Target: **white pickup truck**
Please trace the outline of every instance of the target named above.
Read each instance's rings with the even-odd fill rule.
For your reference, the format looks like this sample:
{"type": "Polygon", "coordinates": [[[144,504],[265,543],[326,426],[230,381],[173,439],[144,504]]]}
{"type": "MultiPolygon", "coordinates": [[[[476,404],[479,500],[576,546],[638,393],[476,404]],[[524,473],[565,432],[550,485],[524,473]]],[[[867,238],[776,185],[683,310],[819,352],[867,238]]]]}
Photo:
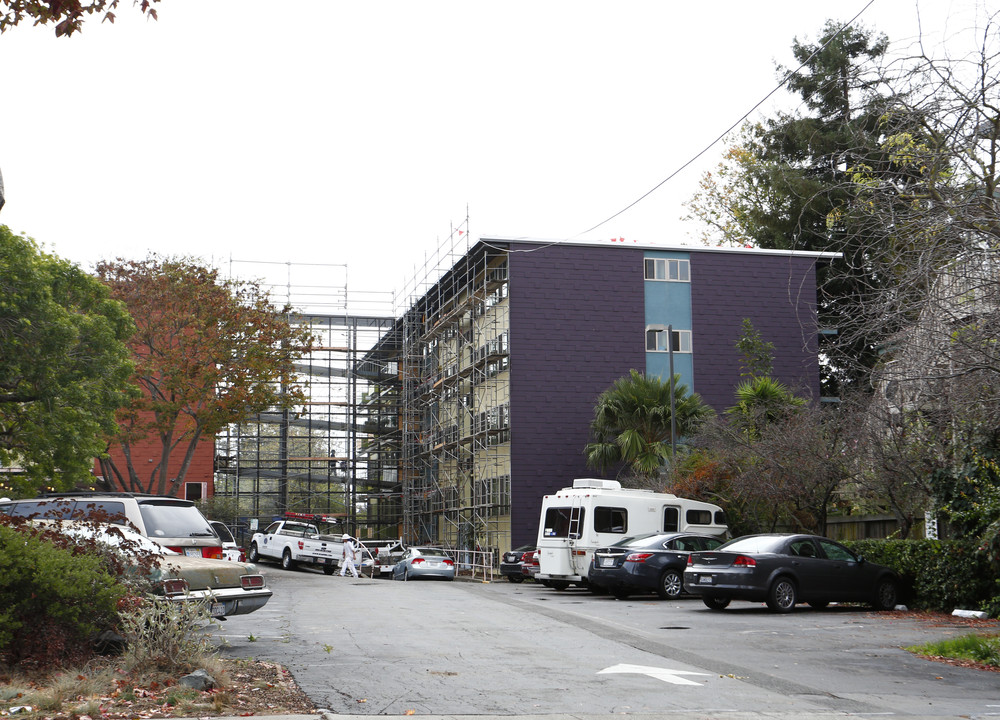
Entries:
{"type": "Polygon", "coordinates": [[[396,562],[401,559],[405,550],[405,546],[401,538],[388,540],[384,539],[372,539],[359,541],[361,548],[361,557],[362,563],[361,570],[367,571],[370,565],[372,577],[376,574],[391,576],[396,562]]]}
{"type": "Polygon", "coordinates": [[[321,567],[326,575],[332,575],[339,565],[342,553],[342,543],[338,536],[321,535],[317,525],[308,522],[281,520],[273,523],[262,532],[256,533],[252,536],[247,558],[251,562],[257,562],[263,559],[279,560],[283,569],[292,570],[299,563],[313,564],[321,567]]]}

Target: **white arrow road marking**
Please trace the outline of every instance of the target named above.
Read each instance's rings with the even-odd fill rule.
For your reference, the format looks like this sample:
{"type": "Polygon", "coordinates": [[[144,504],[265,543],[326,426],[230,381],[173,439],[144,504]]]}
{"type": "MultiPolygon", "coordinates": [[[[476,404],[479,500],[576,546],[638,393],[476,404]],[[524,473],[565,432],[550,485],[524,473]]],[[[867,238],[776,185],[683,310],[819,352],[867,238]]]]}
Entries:
{"type": "Polygon", "coordinates": [[[693,672],[667,669],[648,666],[643,666],[627,664],[619,664],[601,670],[596,674],[619,674],[623,673],[634,674],[643,674],[672,684],[701,686],[703,684],[678,676],[685,675],[692,675],[709,676],[709,673],[693,672]]]}

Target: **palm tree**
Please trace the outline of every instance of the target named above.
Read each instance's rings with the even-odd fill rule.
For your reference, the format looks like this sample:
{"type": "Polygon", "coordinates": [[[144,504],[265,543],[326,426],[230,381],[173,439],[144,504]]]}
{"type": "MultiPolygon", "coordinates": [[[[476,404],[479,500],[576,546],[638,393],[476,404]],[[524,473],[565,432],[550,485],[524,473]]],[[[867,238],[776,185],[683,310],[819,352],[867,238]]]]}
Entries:
{"type": "Polygon", "coordinates": [[[782,383],[770,377],[753,377],[740,384],[736,390],[736,405],[727,409],[726,414],[731,416],[733,424],[744,432],[748,439],[757,439],[763,426],[776,422],[795,412],[806,404],[806,400],[796,396],[782,383]]]}
{"type": "Polygon", "coordinates": [[[588,465],[602,471],[624,462],[636,476],[647,478],[656,477],[665,460],[671,457],[671,384],[674,392],[675,430],[678,437],[692,434],[703,421],[713,414],[713,410],[702,401],[699,395],[690,393],[686,385],[679,383],[679,375],[674,376],[672,383],[663,381],[659,376],[648,377],[633,368],[628,376],[620,378],[599,396],[591,426],[592,440],[584,450],[588,465]]]}

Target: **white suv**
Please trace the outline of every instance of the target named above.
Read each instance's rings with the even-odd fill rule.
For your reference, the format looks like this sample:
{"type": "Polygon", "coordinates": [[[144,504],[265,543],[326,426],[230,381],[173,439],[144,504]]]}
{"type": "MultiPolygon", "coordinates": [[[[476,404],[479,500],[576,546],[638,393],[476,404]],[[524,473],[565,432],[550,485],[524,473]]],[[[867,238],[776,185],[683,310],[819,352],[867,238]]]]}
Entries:
{"type": "Polygon", "coordinates": [[[129,493],[71,492],[47,494],[36,498],[20,500],[7,500],[0,502],[0,514],[31,518],[70,519],[99,515],[101,520],[117,524],[134,526],[140,533],[161,545],[184,555],[218,559],[222,557],[222,542],[197,506],[191,501],[170,497],[129,493]]]}

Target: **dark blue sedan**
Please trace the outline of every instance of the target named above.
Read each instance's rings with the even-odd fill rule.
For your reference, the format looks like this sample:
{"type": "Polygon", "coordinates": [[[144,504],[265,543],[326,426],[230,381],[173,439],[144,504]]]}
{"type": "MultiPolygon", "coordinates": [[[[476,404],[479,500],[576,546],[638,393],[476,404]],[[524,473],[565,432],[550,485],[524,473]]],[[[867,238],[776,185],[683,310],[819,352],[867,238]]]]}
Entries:
{"type": "Polygon", "coordinates": [[[804,602],[815,608],[821,608],[832,602],[853,602],[870,604],[877,610],[892,610],[896,603],[898,578],[891,569],[868,561],[831,539],[807,534],[761,534],[736,538],[712,551],[691,553],[684,575],[685,590],[701,595],[705,606],[721,611],[733,600],[764,602],[774,612],[791,612],[796,604],[804,602]]]}
{"type": "Polygon", "coordinates": [[[587,580],[592,588],[598,591],[606,590],[621,600],[632,594],[655,592],[661,599],[676,599],[683,591],[682,580],[689,552],[714,549],[722,544],[723,540],[712,536],[674,532],[645,534],[626,538],[611,546],[595,549],[587,580]]]}

